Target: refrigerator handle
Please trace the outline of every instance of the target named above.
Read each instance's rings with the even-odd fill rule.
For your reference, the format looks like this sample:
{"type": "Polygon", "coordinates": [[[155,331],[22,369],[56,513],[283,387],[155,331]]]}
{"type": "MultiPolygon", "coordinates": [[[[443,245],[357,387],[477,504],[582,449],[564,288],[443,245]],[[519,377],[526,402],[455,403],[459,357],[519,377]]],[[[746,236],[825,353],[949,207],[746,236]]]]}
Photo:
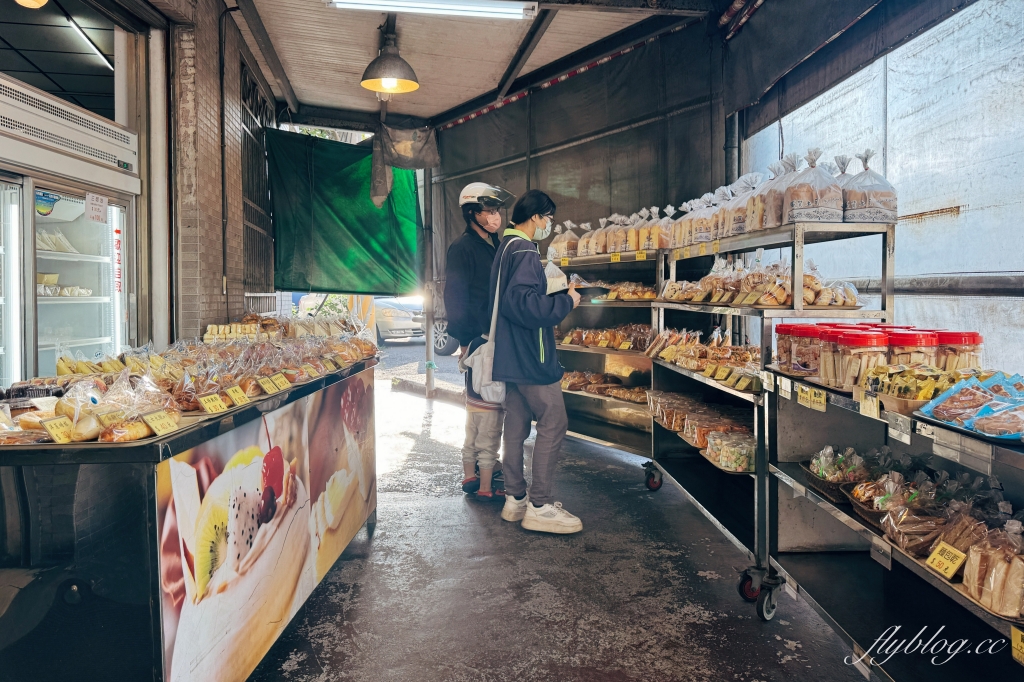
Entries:
{"type": "Polygon", "coordinates": [[[38,376],[37,319],[36,272],[36,256],[35,189],[34,182],[29,176],[23,179],[23,200],[21,256],[22,264],[22,292],[24,304],[22,328],[22,378],[25,379],[38,376]]]}

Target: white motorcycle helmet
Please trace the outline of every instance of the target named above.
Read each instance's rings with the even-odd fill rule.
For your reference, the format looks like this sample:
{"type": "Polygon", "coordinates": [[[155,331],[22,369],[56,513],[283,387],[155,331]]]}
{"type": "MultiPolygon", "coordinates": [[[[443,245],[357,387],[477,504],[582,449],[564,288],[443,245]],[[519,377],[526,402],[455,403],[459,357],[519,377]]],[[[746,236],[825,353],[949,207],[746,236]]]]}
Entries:
{"type": "Polygon", "coordinates": [[[469,204],[477,204],[489,208],[502,208],[511,200],[515,200],[515,195],[502,188],[481,182],[475,182],[468,185],[460,192],[459,201],[460,207],[469,204]]]}

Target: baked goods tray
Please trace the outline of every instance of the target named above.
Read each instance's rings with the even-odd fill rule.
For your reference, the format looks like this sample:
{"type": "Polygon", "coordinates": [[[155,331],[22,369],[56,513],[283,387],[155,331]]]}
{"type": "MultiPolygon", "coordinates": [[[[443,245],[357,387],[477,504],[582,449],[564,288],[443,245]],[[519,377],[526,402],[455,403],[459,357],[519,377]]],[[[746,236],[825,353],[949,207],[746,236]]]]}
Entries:
{"type": "Polygon", "coordinates": [[[847,483],[841,484],[841,490],[853,508],[853,511],[872,527],[881,532],[881,520],[887,512],[885,511],[877,511],[868,507],[854,498],[851,491],[858,483],[847,483]]]}
{"type": "Polygon", "coordinates": [[[1016,437],[1006,438],[1001,438],[989,436],[973,431],[968,430],[953,424],[941,421],[928,416],[916,409],[912,415],[914,418],[926,423],[945,429],[985,442],[1015,451],[1024,454],[1024,443],[1021,438],[1016,437]]]}
{"type": "Polygon", "coordinates": [[[737,471],[725,469],[709,457],[706,449],[702,449],[698,451],[705,459],[719,470],[725,473],[729,474],[747,476],[753,475],[756,471],[737,471]]]}
{"type": "Polygon", "coordinates": [[[835,483],[821,479],[809,469],[810,460],[799,462],[799,466],[804,473],[806,484],[813,489],[830,503],[835,504],[848,504],[849,501],[840,488],[845,483],[835,483]]]}

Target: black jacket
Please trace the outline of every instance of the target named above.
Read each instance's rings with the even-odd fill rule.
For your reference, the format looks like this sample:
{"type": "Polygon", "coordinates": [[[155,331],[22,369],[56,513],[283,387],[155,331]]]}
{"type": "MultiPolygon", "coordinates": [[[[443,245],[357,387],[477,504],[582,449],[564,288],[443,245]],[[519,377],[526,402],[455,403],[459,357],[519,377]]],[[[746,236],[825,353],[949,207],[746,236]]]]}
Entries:
{"type": "Polygon", "coordinates": [[[492,375],[493,380],[529,385],[546,385],[559,382],[564,372],[557,358],[554,329],[573,309],[572,299],[566,292],[547,296],[547,281],[536,245],[517,230],[509,229],[505,232],[492,268],[489,291],[492,302],[500,265],[501,271],[501,286],[492,375]]]}
{"type": "Polygon", "coordinates": [[[489,332],[490,323],[488,290],[491,268],[499,241],[497,235],[490,235],[491,239],[485,241],[471,227],[467,227],[466,232],[450,245],[447,254],[444,300],[447,316],[447,330],[449,335],[458,340],[461,346],[467,346],[473,338],[489,332]]]}

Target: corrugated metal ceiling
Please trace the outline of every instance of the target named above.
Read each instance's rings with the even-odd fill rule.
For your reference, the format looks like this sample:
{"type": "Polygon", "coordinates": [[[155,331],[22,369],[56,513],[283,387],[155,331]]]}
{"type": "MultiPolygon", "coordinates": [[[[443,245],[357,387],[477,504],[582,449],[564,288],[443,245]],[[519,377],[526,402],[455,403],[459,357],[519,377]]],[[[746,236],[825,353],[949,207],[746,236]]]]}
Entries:
{"type": "MultiPolygon", "coordinates": [[[[377,27],[383,23],[384,14],[331,8],[322,0],[254,0],[260,14],[299,101],[304,105],[373,112],[379,107],[374,94],[360,87],[359,80],[366,65],[376,56],[379,43],[377,27]]],[[[414,68],[422,86],[414,93],[396,96],[389,106],[391,112],[426,117],[438,114],[495,88],[530,26],[531,21],[489,20],[409,14],[399,14],[397,23],[398,43],[402,55],[414,68]]],[[[644,18],[642,14],[577,11],[562,11],[555,19],[523,70],[525,74],[618,31],[644,18]]],[[[277,96],[282,94],[241,16],[235,13],[235,19],[277,96]]]]}

